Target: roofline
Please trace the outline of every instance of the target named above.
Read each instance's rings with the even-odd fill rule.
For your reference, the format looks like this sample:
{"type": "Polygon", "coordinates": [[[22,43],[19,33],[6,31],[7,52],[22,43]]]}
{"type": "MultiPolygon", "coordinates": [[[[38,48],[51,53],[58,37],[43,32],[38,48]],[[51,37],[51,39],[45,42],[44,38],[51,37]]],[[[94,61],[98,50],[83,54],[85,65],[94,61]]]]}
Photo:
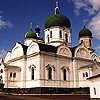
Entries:
{"type": "Polygon", "coordinates": [[[95,75],[91,77],[87,78],[87,79],[91,80],[89,79],[99,78],[100,76],[100,74],[96,74],[98,75],[95,75]]]}

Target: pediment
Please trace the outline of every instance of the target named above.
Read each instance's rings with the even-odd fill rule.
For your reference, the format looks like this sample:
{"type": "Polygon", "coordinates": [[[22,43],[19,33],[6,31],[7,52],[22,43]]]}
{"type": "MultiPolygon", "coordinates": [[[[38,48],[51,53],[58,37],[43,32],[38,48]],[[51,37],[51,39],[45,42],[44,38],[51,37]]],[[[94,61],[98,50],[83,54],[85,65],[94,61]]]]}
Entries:
{"type": "Polygon", "coordinates": [[[70,49],[66,47],[62,46],[58,48],[58,53],[57,51],[58,55],[60,55],[68,57],[72,57],[72,55],[70,49]]]}

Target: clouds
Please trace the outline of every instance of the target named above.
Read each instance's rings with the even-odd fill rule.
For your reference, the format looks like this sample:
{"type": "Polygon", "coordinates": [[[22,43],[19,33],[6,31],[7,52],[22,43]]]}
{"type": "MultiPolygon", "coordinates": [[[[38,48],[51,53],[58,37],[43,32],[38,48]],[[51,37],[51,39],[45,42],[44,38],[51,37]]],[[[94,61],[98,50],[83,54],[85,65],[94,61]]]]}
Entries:
{"type": "Polygon", "coordinates": [[[4,12],[0,10],[0,29],[1,29],[5,28],[4,29],[8,28],[12,28],[13,26],[13,24],[8,20],[4,18],[3,14],[4,12]]]}
{"type": "Polygon", "coordinates": [[[8,28],[12,28],[13,26],[13,25],[10,21],[6,20],[3,19],[3,16],[0,16],[0,29],[5,28],[3,29],[8,28]]]}
{"type": "MultiPolygon", "coordinates": [[[[86,11],[89,15],[93,15],[97,13],[98,13],[98,12],[100,8],[100,2],[99,4],[100,0],[71,0],[74,5],[76,9],[74,9],[74,12],[79,12],[82,10],[86,11]]],[[[76,13],[76,14],[77,14],[78,13],[76,13]]]]}
{"type": "Polygon", "coordinates": [[[0,49],[0,59],[5,57],[7,53],[4,49],[0,49]]]}
{"type": "Polygon", "coordinates": [[[95,47],[96,52],[100,55],[100,46],[96,46],[98,47],[95,47]]]}
{"type": "Polygon", "coordinates": [[[74,5],[75,6],[74,13],[79,16],[80,15],[82,14],[79,12],[84,11],[88,14],[87,15],[85,15],[89,17],[87,19],[83,19],[83,22],[86,21],[88,22],[88,25],[87,25],[93,32],[94,37],[99,40],[100,40],[100,0],[69,0],[72,1],[72,2],[74,5]]]}
{"type": "Polygon", "coordinates": [[[100,40],[100,13],[98,14],[91,19],[93,20],[90,20],[89,24],[88,22],[88,27],[92,30],[94,34],[93,34],[96,39],[100,40]]]}

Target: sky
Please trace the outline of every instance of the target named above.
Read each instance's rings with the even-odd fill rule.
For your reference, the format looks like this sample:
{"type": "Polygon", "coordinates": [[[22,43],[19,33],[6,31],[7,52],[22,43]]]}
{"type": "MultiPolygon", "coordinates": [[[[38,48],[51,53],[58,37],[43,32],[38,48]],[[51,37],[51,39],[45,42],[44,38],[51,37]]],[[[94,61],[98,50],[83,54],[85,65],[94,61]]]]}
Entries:
{"type": "MultiPolygon", "coordinates": [[[[10,51],[17,41],[22,42],[24,41],[25,32],[26,33],[29,29],[30,24],[32,21],[33,25],[33,29],[35,28],[37,24],[38,24],[41,30],[41,35],[43,38],[44,32],[43,33],[44,27],[44,25],[45,21],[48,16],[52,15],[55,5],[56,0],[0,0],[0,57],[2,57],[3,52],[5,55],[5,51],[10,51]]],[[[79,43],[78,36],[79,32],[84,26],[85,25],[90,29],[93,34],[93,47],[99,55],[100,53],[100,19],[100,0],[59,0],[60,12],[60,13],[66,15],[64,16],[68,16],[71,22],[72,33],[72,45],[74,46],[78,44],[79,43]]]]}

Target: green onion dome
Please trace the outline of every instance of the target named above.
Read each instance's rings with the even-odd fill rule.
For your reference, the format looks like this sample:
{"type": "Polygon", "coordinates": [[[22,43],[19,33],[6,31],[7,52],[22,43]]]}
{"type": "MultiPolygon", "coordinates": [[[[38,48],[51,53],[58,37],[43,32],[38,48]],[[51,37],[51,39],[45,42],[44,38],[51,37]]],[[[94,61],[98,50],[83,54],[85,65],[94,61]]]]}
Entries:
{"type": "Polygon", "coordinates": [[[45,28],[49,28],[54,26],[58,26],[70,28],[71,26],[70,20],[65,16],[61,14],[55,14],[53,15],[48,17],[46,21],[45,22],[45,28]]]}
{"type": "Polygon", "coordinates": [[[79,38],[82,37],[83,37],[87,36],[92,38],[92,32],[84,26],[84,27],[79,33],[79,38]]]}
{"type": "Polygon", "coordinates": [[[29,30],[25,35],[25,39],[30,38],[35,38],[36,40],[37,36],[35,31],[34,33],[31,27],[29,30]]]}

